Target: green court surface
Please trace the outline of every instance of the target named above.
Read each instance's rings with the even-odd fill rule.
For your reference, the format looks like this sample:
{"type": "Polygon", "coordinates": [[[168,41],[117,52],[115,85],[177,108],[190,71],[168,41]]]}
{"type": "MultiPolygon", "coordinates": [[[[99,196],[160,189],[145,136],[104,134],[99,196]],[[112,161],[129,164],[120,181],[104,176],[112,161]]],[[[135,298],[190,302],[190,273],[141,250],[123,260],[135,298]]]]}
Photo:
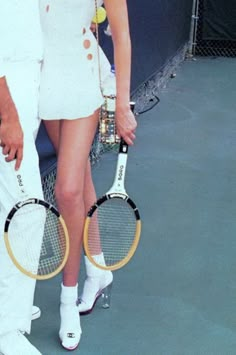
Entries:
{"type": "MultiPolygon", "coordinates": [[[[151,111],[139,117],[136,144],[130,149],[126,179],[126,189],[139,207],[143,225],[140,245],[132,261],[123,269],[115,272],[111,308],[103,311],[100,301],[89,316],[80,317],[83,333],[79,348],[70,354],[91,355],[236,355],[236,58],[198,58],[194,61],[185,61],[178,69],[176,78],[170,80],[160,95],[160,103],[151,111]]],[[[42,310],[41,318],[33,322],[30,339],[44,355],[62,355],[67,353],[58,342],[59,318],[59,302],[61,275],[51,280],[37,283],[35,302],[42,310]]],[[[98,195],[103,194],[112,183],[116,160],[116,153],[106,153],[92,170],[98,195]]],[[[81,291],[85,274],[83,264],[79,287],[81,291]]]]}

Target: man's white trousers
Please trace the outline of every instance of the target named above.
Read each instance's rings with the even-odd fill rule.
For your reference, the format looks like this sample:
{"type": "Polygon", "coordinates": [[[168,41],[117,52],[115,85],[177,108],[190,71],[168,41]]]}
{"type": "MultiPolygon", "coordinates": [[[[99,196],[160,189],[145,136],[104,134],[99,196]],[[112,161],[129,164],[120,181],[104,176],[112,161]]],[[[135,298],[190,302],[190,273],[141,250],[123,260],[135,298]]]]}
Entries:
{"type": "MultiPolygon", "coordinates": [[[[19,199],[19,191],[16,182],[16,177],[12,163],[5,163],[5,157],[2,153],[2,149],[0,146],[0,231],[1,235],[0,242],[0,335],[16,329],[29,333],[31,326],[31,316],[35,285],[35,281],[24,275],[14,266],[7,253],[3,237],[5,220],[8,213],[12,207],[19,199]]],[[[10,62],[5,66],[6,70],[6,75],[9,88],[19,114],[24,133],[24,147],[22,164],[19,172],[23,177],[29,196],[42,198],[41,182],[38,163],[38,155],[35,146],[35,140],[39,124],[38,115],[38,96],[40,72],[40,63],[36,61],[23,61],[21,62],[10,62]]]]}

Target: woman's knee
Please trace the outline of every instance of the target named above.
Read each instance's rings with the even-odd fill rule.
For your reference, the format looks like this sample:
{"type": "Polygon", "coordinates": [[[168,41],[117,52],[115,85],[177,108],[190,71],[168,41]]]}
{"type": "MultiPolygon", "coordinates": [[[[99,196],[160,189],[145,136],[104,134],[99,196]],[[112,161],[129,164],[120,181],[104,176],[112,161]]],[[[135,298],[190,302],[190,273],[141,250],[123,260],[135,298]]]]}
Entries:
{"type": "Polygon", "coordinates": [[[79,184],[56,183],[55,188],[55,193],[57,202],[60,204],[72,206],[83,203],[83,187],[78,183],[79,184]]]}

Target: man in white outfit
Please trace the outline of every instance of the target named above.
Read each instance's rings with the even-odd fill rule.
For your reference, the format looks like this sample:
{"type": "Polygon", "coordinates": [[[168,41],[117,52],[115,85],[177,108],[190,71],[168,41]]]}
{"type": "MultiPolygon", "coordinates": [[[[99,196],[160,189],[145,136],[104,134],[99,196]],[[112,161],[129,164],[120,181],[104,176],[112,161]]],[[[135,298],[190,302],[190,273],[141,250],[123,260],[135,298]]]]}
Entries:
{"type": "Polygon", "coordinates": [[[24,179],[29,195],[42,199],[42,191],[38,163],[38,157],[34,142],[39,124],[37,112],[40,71],[42,56],[42,42],[38,0],[1,0],[0,7],[0,113],[1,120],[0,129],[0,227],[1,234],[0,243],[0,354],[7,355],[39,355],[40,353],[26,338],[22,333],[30,333],[32,313],[32,308],[35,286],[35,281],[24,275],[13,265],[7,253],[3,239],[4,223],[8,212],[19,199],[19,194],[14,170],[18,169],[24,179]]]}

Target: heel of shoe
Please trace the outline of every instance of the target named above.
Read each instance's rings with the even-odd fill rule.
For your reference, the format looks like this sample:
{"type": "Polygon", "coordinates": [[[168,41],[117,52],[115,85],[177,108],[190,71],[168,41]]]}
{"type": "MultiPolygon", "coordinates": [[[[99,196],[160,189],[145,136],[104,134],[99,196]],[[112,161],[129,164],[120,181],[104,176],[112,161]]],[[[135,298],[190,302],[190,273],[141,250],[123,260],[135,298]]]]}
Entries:
{"type": "Polygon", "coordinates": [[[102,308],[106,309],[109,308],[110,308],[111,300],[112,283],[110,283],[107,287],[103,289],[102,294],[102,308]]]}

